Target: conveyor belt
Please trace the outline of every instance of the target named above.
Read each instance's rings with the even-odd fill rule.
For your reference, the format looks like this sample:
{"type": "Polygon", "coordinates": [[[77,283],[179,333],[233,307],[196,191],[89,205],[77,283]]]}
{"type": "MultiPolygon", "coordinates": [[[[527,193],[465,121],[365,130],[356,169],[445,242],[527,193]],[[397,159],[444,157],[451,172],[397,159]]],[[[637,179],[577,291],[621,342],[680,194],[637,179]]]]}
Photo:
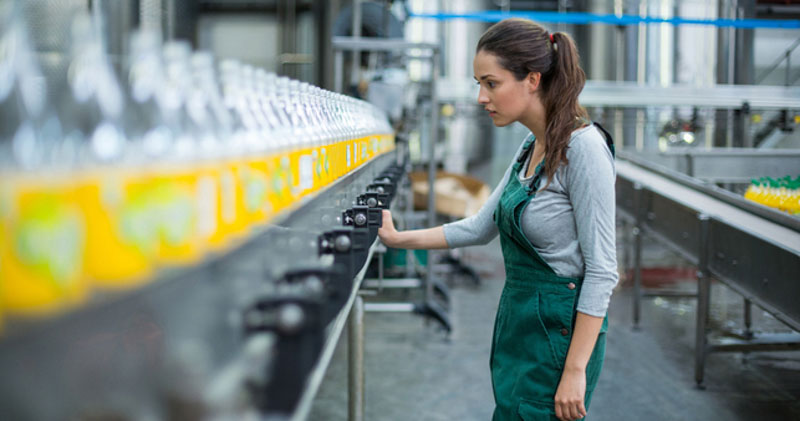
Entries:
{"type": "Polygon", "coordinates": [[[800,234],[792,230],[742,210],[731,205],[632,164],[628,162],[619,160],[616,165],[618,176],[633,180],[650,190],[669,199],[733,226],[754,236],[771,242],[780,247],[800,255],[800,234]]]}
{"type": "MultiPolygon", "coordinates": [[[[643,293],[641,287],[641,253],[643,232],[659,240],[697,266],[697,304],[695,334],[695,382],[702,388],[706,356],[712,352],[739,352],[800,349],[800,337],[794,335],[779,337],[752,334],[750,312],[751,303],[756,304],[795,330],[800,330],[800,306],[796,305],[800,292],[800,231],[794,218],[752,205],[744,199],[706,185],[687,176],[634,159],[617,161],[616,197],[619,214],[633,222],[635,229],[630,231],[632,235],[634,300],[633,323],[638,326],[643,293]],[[736,343],[713,343],[708,339],[712,278],[721,281],[745,298],[745,331],[736,343]]],[[[650,291],[646,296],[658,296],[658,291],[650,291]]]]}
{"type": "MultiPolygon", "coordinates": [[[[167,411],[183,411],[187,414],[215,414],[235,420],[256,414],[304,419],[330,359],[362,279],[368,260],[355,262],[351,277],[334,281],[323,277],[323,291],[344,286],[336,295],[321,295],[317,284],[287,279],[291,270],[332,270],[341,265],[340,255],[317,255],[319,233],[332,229],[347,232],[356,228],[342,226],[341,213],[367,194],[381,171],[397,162],[394,151],[374,158],[288,213],[276,218],[273,223],[233,250],[194,267],[171,271],[148,285],[58,317],[24,324],[15,323],[0,342],[0,419],[41,419],[84,418],[90,415],[171,418],[167,411]],[[288,332],[273,331],[268,327],[286,307],[265,307],[281,300],[302,305],[320,298],[324,300],[294,322],[314,321],[314,327],[288,332]],[[255,325],[249,316],[254,308],[263,310],[255,325]]],[[[364,259],[370,258],[374,241],[364,247],[364,259]]],[[[365,236],[368,228],[358,227],[365,236]]]]}
{"type": "Polygon", "coordinates": [[[719,191],[678,173],[627,160],[617,160],[617,203],[621,215],[627,215],[643,231],[660,240],[689,261],[700,266],[704,258],[711,276],[724,282],[747,299],[763,308],[796,330],[800,330],[800,309],[795,301],[800,294],[800,231],[796,230],[797,222],[791,217],[759,207],[741,198],[719,191]]]}

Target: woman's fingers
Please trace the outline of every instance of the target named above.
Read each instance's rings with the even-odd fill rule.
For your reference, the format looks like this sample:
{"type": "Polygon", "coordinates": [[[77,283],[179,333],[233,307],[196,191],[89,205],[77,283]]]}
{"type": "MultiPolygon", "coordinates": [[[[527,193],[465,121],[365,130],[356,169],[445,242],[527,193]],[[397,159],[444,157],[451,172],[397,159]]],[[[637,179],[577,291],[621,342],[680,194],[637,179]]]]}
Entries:
{"type": "Polygon", "coordinates": [[[396,233],[396,229],[394,228],[391,213],[389,210],[382,210],[382,226],[378,229],[378,234],[381,240],[386,246],[390,247],[394,247],[393,240],[396,233]]]}
{"type": "Polygon", "coordinates": [[[586,416],[586,412],[584,404],[582,400],[575,400],[573,401],[568,401],[556,402],[555,407],[555,414],[558,419],[562,421],[572,421],[581,419],[586,416]]]}
{"type": "Polygon", "coordinates": [[[584,403],[582,400],[577,407],[578,413],[578,419],[580,419],[586,417],[587,412],[585,408],[584,403]]]}
{"type": "Polygon", "coordinates": [[[395,229],[393,225],[392,216],[390,211],[385,209],[383,210],[382,211],[382,228],[385,228],[389,230],[394,231],[395,229]]]}

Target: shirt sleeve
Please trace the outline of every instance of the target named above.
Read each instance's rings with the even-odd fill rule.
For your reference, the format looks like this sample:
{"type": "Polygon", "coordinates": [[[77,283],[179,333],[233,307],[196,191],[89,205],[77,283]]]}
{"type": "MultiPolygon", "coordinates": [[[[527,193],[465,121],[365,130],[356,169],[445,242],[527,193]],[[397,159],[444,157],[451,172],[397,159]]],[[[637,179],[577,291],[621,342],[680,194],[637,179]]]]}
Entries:
{"type": "Polygon", "coordinates": [[[579,244],[585,263],[584,279],[578,302],[577,310],[586,314],[598,317],[605,317],[612,292],[618,281],[619,277],[617,272],[615,214],[616,209],[615,194],[615,174],[614,159],[600,131],[595,129],[586,133],[591,134],[571,143],[568,153],[567,178],[567,190],[574,212],[579,244]]]}
{"type": "MultiPolygon", "coordinates": [[[[498,230],[493,215],[503,191],[511,175],[512,169],[520,153],[525,142],[523,141],[518,148],[512,161],[501,180],[482,207],[475,215],[450,223],[444,225],[443,227],[445,238],[449,248],[456,248],[477,245],[487,244],[498,235],[498,230]]],[[[524,140],[526,141],[532,136],[530,135],[524,140]]]]}

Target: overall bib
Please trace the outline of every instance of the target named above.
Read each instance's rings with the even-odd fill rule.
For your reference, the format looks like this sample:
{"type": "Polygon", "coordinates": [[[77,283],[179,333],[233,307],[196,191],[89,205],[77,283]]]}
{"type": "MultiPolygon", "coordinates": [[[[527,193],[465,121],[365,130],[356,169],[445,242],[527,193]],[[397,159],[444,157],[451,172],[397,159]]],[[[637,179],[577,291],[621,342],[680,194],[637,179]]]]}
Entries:
{"type": "MultiPolygon", "coordinates": [[[[496,404],[493,421],[509,420],[544,421],[556,420],[554,398],[562,373],[574,326],[577,302],[583,279],[561,277],[541,258],[522,231],[520,221],[524,209],[534,196],[539,187],[544,161],[537,166],[531,186],[521,184],[518,175],[531,149],[532,140],[527,140],[504,189],[494,216],[499,231],[507,279],[501,297],[495,322],[490,362],[493,390],[496,404]]],[[[588,408],[603,362],[608,321],[606,316],[586,370],[585,408],[588,408]]],[[[605,136],[613,156],[614,150],[610,136],[602,127],[597,126],[605,136]]]]}

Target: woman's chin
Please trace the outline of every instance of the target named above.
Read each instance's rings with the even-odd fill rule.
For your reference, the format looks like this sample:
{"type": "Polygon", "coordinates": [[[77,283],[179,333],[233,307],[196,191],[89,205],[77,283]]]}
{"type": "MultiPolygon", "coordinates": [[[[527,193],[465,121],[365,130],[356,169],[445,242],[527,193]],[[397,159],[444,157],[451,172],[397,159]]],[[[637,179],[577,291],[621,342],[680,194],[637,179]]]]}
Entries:
{"type": "Polygon", "coordinates": [[[507,121],[503,119],[493,118],[492,120],[493,124],[497,127],[503,127],[507,126],[512,122],[507,121]]]}

